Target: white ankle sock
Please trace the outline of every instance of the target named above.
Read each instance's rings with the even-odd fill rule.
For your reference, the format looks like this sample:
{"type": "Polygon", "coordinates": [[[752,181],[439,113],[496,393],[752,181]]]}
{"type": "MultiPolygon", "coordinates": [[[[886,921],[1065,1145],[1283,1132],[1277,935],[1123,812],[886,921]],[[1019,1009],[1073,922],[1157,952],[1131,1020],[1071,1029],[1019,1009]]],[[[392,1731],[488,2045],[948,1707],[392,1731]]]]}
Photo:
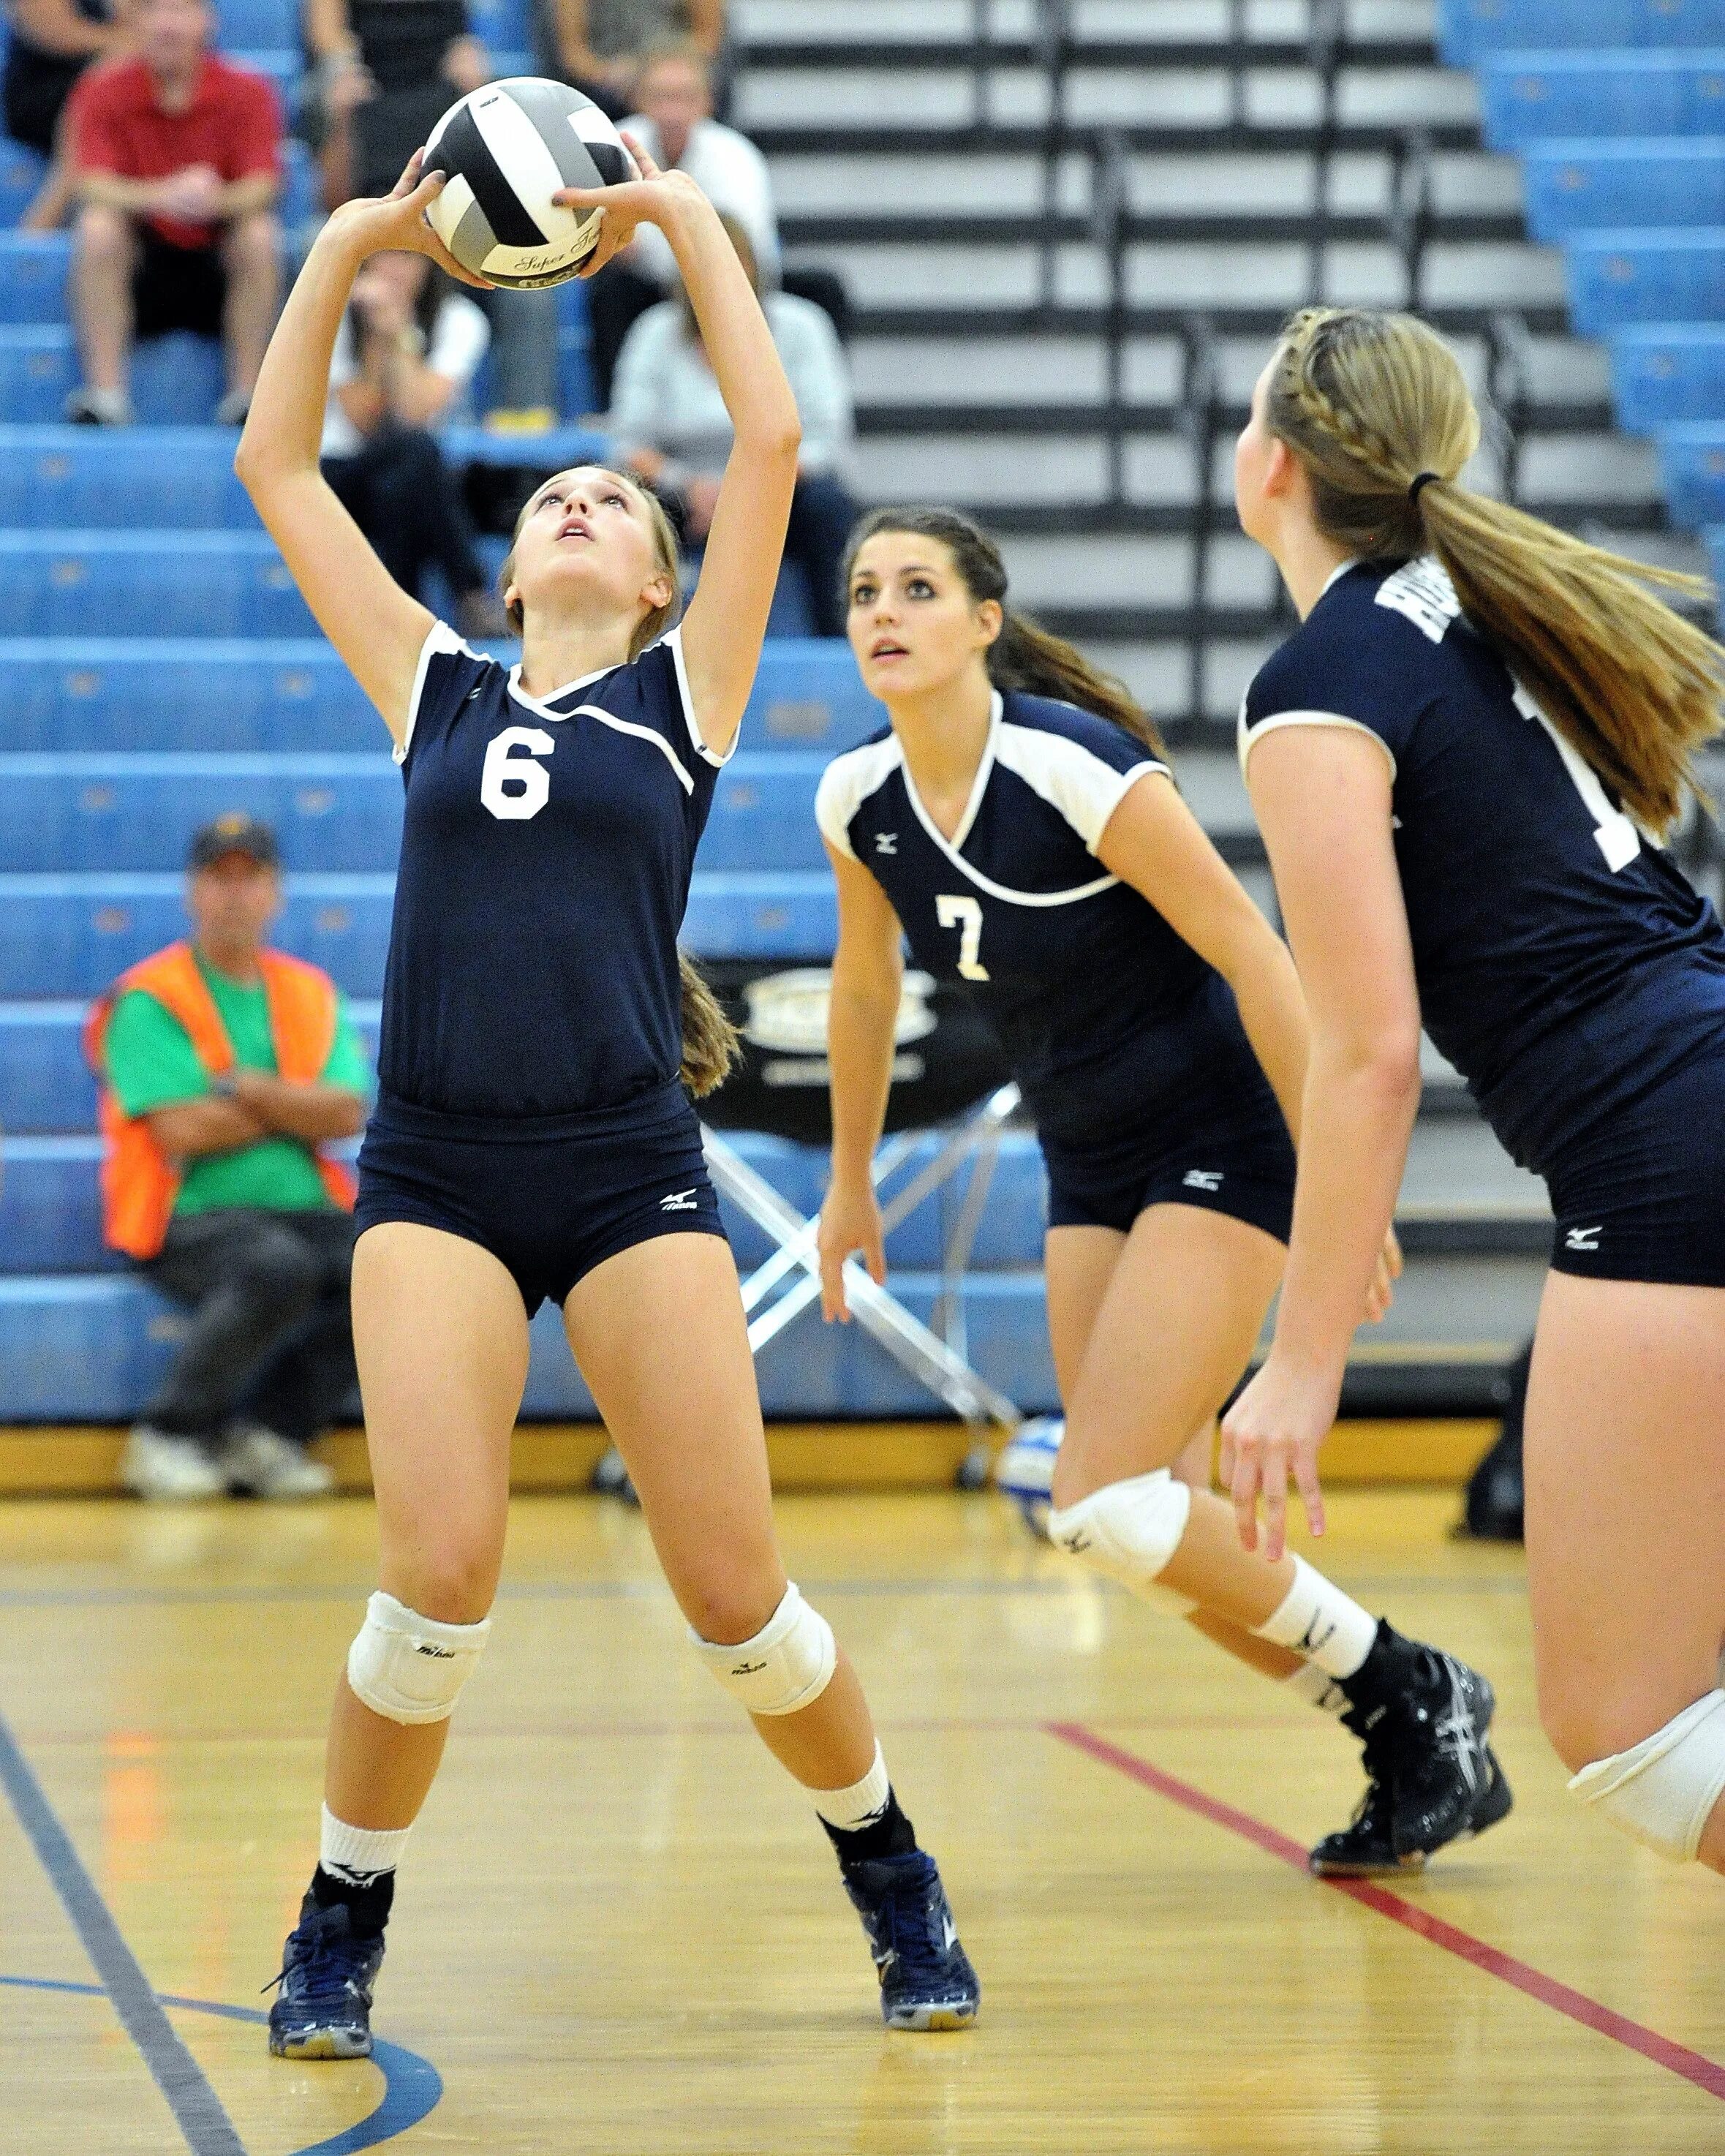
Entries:
{"type": "Polygon", "coordinates": [[[1363,1664],[1377,1635],[1377,1620],[1299,1557],[1295,1556],[1295,1578],[1284,1600],[1263,1624],[1252,1628],[1258,1635],[1294,1650],[1333,1678],[1345,1678],[1354,1674],[1363,1664]]]}
{"type": "Polygon", "coordinates": [[[829,1825],[841,1830],[855,1831],[875,1823],[884,1813],[891,1794],[891,1783],[878,1742],[870,1771],[856,1783],[839,1789],[811,1791],[818,1814],[829,1825]]]}
{"type": "Polygon", "coordinates": [[[352,1826],[336,1818],[326,1804],[321,1810],[320,1862],[324,1871],[351,1885],[363,1885],[383,1873],[396,1870],[412,1830],[367,1830],[352,1826]]]}
{"type": "Polygon", "coordinates": [[[1314,1662],[1303,1663],[1281,1681],[1296,1696],[1325,1714],[1338,1715],[1348,1707],[1348,1698],[1337,1683],[1314,1662]]]}

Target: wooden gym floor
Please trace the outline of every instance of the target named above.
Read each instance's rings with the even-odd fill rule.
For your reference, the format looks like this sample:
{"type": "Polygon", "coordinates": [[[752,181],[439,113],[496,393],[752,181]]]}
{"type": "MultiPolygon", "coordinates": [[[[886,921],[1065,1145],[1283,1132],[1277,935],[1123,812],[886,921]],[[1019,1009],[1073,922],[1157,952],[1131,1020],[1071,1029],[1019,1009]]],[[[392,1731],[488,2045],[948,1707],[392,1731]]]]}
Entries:
{"type": "Polygon", "coordinates": [[[998,1499],[927,1493],[791,1496],[780,1515],[793,1574],[834,1622],[865,1673],[903,1798],[942,1865],[986,1993],[981,2024],[957,2036],[886,2036],[861,1939],[810,1811],[694,1664],[635,1514],[585,1497],[521,1497],[493,1644],[464,1701],[446,1768],[409,1852],[378,2002],[382,2066],[293,2067],[264,2057],[259,1997],[314,1858],[321,1730],[330,1689],[372,1576],[370,1508],[352,1498],[304,1509],[146,1510],[98,1499],[0,1504],[0,2150],[343,2156],[367,2147],[545,2156],[1001,2156],[1021,2151],[1442,2156],[1474,2151],[1640,2156],[1725,2147],[1725,1889],[1705,1874],[1672,1872],[1576,1812],[1535,1727],[1519,1553],[1452,1543],[1453,1491],[1338,1489],[1327,1562],[1363,1599],[1482,1665],[1499,1686],[1498,1743],[1520,1799],[1509,1823],[1394,1892],[1327,1888],[1294,1867],[1298,1846],[1348,1816],[1358,1786],[1346,1732],[1235,1669],[1193,1635],[1057,1563],[998,1499]]]}

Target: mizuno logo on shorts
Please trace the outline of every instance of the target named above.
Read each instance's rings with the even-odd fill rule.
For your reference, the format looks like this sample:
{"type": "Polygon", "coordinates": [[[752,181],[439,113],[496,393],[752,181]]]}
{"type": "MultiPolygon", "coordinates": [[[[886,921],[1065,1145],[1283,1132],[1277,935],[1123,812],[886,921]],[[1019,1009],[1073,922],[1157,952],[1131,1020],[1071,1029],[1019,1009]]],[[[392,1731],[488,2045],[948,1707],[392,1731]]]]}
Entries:
{"type": "Polygon", "coordinates": [[[1224,1178],[1224,1172],[1194,1168],[1188,1172],[1183,1178],[1183,1187],[1209,1192],[1219,1191],[1224,1178]]]}
{"type": "Polygon", "coordinates": [[[1596,1251],[1599,1249],[1599,1238],[1601,1229],[1600,1225],[1589,1228],[1575,1228],[1568,1230],[1566,1238],[1566,1248],[1572,1251],[1582,1252],[1596,1251]]]}
{"type": "Polygon", "coordinates": [[[698,1207],[695,1188],[669,1194],[660,1200],[660,1210],[670,1212],[697,1210],[698,1207]]]}
{"type": "Polygon", "coordinates": [[[880,832],[875,834],[875,840],[877,854],[881,855],[896,856],[897,834],[891,832],[880,832]]]}

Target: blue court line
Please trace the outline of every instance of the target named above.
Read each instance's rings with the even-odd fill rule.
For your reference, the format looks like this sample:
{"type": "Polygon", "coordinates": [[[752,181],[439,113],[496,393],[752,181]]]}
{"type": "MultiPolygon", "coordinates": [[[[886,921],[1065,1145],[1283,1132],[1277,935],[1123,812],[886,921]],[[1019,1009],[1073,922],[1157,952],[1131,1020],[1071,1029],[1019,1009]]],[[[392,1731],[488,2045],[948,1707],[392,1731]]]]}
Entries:
{"type": "Polygon", "coordinates": [[[192,2156],[247,2156],[242,2143],[211,2084],[175,2030],[12,1734],[3,1716],[0,1716],[0,1778],[21,1825],[125,2028],[137,2047],[179,2124],[192,2156]]]}
{"type": "MultiPolygon", "coordinates": [[[[292,2153],[294,2156],[352,2156],[404,2133],[429,2114],[442,2097],[443,2085],[436,2069],[421,2056],[382,2040],[375,2040],[372,2062],[384,2075],[385,2090],[378,2106],[364,2119],[337,2134],[292,2153]]],[[[161,2005],[261,2025],[267,2023],[267,2014],[256,2010],[170,1995],[160,1995],[161,2005]]],[[[0,1974],[0,1986],[93,1997],[106,1996],[100,1986],[60,1980],[39,1979],[0,1974]]]]}

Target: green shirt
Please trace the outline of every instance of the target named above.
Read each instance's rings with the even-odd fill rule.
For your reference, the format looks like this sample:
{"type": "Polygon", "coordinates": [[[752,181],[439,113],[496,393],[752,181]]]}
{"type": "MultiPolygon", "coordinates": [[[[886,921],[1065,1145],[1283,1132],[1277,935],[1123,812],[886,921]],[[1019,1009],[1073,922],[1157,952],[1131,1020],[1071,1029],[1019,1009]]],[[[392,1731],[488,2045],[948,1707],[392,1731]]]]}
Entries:
{"type": "MultiPolygon", "coordinates": [[[[150,993],[136,988],[120,998],[110,1019],[105,1050],[108,1076],[121,1106],[132,1117],[208,1096],[210,1081],[184,1027],[150,993]]],[[[279,1134],[235,1151],[198,1156],[186,1162],[175,1207],[176,1214],[226,1207],[285,1210],[322,1209],[331,1205],[310,1146],[279,1134]]],[[[240,1066],[278,1074],[264,985],[238,983],[213,969],[199,956],[198,961],[240,1066]]],[[[342,999],[338,1007],[335,1040],[321,1080],[366,1096],[369,1086],[368,1065],[342,999]]]]}

